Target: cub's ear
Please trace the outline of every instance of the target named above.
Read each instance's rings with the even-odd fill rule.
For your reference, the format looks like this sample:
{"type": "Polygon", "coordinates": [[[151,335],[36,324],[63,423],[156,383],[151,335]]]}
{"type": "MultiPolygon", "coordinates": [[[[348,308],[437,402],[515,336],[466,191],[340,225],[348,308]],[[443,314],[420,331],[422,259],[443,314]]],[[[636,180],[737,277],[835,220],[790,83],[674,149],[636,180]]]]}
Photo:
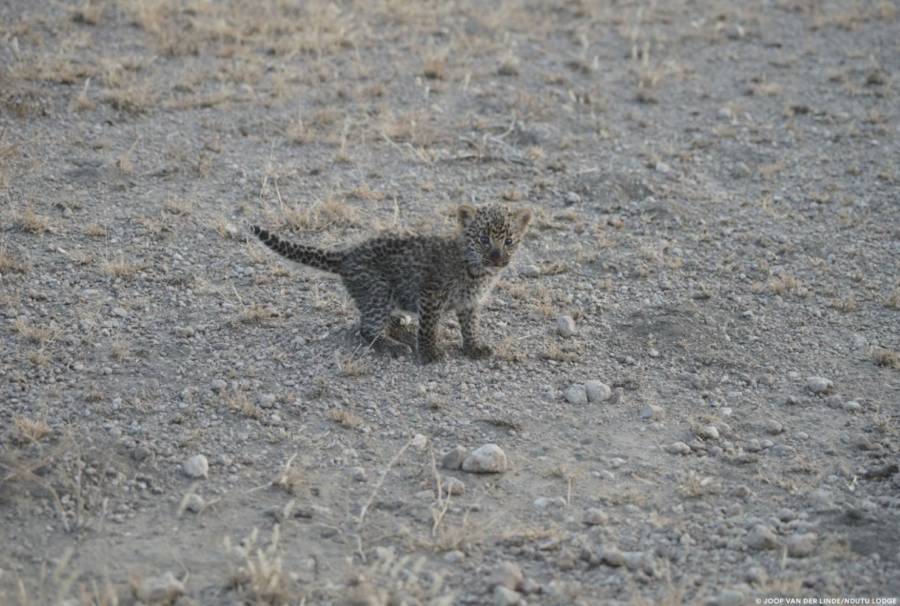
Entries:
{"type": "Polygon", "coordinates": [[[519,233],[524,233],[527,229],[532,219],[532,211],[526,207],[522,209],[519,209],[511,213],[512,224],[519,233]]]}
{"type": "Polygon", "coordinates": [[[461,204],[458,208],[457,212],[459,223],[463,228],[467,227],[474,218],[477,211],[475,207],[467,204],[461,204]]]}

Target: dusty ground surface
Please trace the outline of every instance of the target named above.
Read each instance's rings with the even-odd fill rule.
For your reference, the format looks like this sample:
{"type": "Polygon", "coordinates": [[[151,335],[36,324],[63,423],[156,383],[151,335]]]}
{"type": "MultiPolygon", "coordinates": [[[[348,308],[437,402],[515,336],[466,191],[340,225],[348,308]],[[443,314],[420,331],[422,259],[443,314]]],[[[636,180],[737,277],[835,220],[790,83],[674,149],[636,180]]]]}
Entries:
{"type": "Polygon", "coordinates": [[[13,0],[0,4],[0,596],[2,604],[261,603],[469,604],[752,603],[764,597],[900,598],[900,411],[900,206],[898,201],[900,21],[896,2],[775,0],[750,6],[713,0],[664,2],[326,2],[128,0],[84,3],[13,0]],[[288,264],[241,236],[240,225],[254,220],[298,241],[336,246],[393,226],[449,231],[455,203],[495,201],[535,208],[536,224],[485,312],[485,329],[499,350],[492,361],[472,362],[460,354],[458,331],[448,324],[449,360],[433,366],[367,353],[355,339],[356,314],[334,277],[288,264]],[[481,475],[440,467],[446,450],[498,444],[510,460],[506,473],[481,475]],[[595,379],[613,388],[610,399],[581,402],[578,386],[595,379]],[[197,454],[208,458],[207,478],[190,478],[183,465],[197,454]],[[560,315],[575,319],[575,335],[558,334],[560,315]],[[465,493],[446,497],[450,477],[462,481],[465,493]],[[154,596],[150,584],[172,572],[154,596]]]}

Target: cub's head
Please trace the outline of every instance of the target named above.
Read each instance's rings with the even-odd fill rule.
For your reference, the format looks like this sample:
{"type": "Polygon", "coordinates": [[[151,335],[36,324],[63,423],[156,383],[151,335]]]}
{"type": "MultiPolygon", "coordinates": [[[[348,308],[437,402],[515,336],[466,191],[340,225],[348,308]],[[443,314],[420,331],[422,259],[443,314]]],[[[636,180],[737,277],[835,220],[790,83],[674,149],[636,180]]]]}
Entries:
{"type": "Polygon", "coordinates": [[[507,206],[497,205],[484,206],[476,208],[465,204],[458,208],[458,217],[461,228],[461,236],[466,263],[470,274],[474,277],[497,273],[508,265],[512,256],[525,234],[533,215],[529,209],[510,210],[507,206]]]}

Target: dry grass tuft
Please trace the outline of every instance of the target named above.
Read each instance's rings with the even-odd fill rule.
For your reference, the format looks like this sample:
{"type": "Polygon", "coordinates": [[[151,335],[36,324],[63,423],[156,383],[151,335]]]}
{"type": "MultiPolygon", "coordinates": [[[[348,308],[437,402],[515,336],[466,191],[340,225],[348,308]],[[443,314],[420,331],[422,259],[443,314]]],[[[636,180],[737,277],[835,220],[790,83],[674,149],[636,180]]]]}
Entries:
{"type": "Polygon", "coordinates": [[[269,546],[258,545],[258,529],[254,528],[250,535],[236,545],[232,545],[230,538],[226,536],[223,543],[226,555],[234,560],[229,580],[229,588],[242,595],[244,603],[260,605],[278,605],[294,603],[296,597],[289,577],[284,571],[279,545],[280,535],[280,527],[276,524],[273,528],[269,546]]]}
{"type": "Polygon", "coordinates": [[[335,408],[328,411],[327,416],[328,419],[348,429],[354,429],[360,426],[363,421],[358,415],[346,409],[340,408],[335,408]]]}
{"type": "Polygon", "coordinates": [[[285,463],[280,470],[278,474],[271,484],[272,486],[280,488],[292,495],[296,495],[307,482],[307,476],[303,470],[294,467],[293,463],[297,456],[296,452],[285,463]]]}
{"type": "Polygon", "coordinates": [[[831,307],[839,311],[846,313],[854,312],[858,310],[858,303],[854,295],[851,294],[843,298],[836,298],[831,301],[831,307]]]}
{"type": "Polygon", "coordinates": [[[357,377],[371,374],[372,370],[371,365],[368,359],[364,357],[348,355],[346,356],[339,356],[336,361],[339,373],[342,377],[357,377]]]}
{"type": "Polygon", "coordinates": [[[335,227],[353,227],[361,225],[363,221],[360,213],[356,208],[335,197],[330,197],[323,201],[317,202],[306,208],[298,207],[282,207],[278,215],[273,218],[276,225],[283,226],[300,231],[323,231],[335,227]]]}
{"type": "Polygon", "coordinates": [[[897,288],[886,298],[885,302],[885,306],[892,309],[900,310],[900,288],[897,288]]]}
{"type": "Polygon", "coordinates": [[[871,353],[871,357],[874,363],[879,366],[893,369],[900,370],[900,355],[896,351],[885,348],[875,347],[871,353]]]}
{"type": "Polygon", "coordinates": [[[752,292],[757,293],[767,292],[771,294],[784,295],[791,294],[802,297],[808,296],[809,292],[795,276],[787,273],[782,273],[771,278],[766,283],[758,282],[754,283],[751,288],[752,292]]]}
{"type": "Polygon", "coordinates": [[[249,398],[246,393],[240,390],[235,390],[223,399],[229,410],[240,414],[248,418],[257,419],[262,418],[262,412],[249,398]]]}
{"type": "Polygon", "coordinates": [[[14,213],[12,222],[15,227],[26,232],[37,235],[52,231],[52,222],[49,217],[35,213],[30,207],[22,211],[14,213]]]}
{"type": "Polygon", "coordinates": [[[14,426],[19,440],[23,442],[36,443],[51,434],[52,431],[48,424],[42,419],[31,419],[19,416],[14,419],[14,426]]]}
{"type": "Polygon", "coordinates": [[[88,225],[83,228],[82,233],[86,236],[92,238],[103,238],[107,237],[108,233],[107,228],[97,223],[93,223],[88,225]]]}
{"type": "Polygon", "coordinates": [[[102,272],[114,278],[130,278],[136,273],[142,269],[141,265],[134,264],[126,260],[120,252],[118,258],[112,259],[107,258],[99,265],[102,272]]]}
{"type": "Polygon", "coordinates": [[[26,263],[20,260],[11,254],[5,246],[0,246],[0,274],[13,273],[18,273],[22,274],[27,273],[28,267],[26,263]]]}
{"type": "Polygon", "coordinates": [[[56,338],[58,331],[52,327],[35,326],[23,318],[17,318],[13,325],[14,330],[30,342],[37,344],[45,344],[56,338]]]}

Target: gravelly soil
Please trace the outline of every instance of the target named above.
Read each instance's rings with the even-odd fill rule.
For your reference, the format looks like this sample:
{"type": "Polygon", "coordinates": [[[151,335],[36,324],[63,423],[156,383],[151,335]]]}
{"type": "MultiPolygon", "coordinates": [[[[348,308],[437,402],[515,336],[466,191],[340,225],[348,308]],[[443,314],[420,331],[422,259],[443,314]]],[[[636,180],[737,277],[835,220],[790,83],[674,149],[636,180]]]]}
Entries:
{"type": "Polygon", "coordinates": [[[900,597],[900,356],[900,184],[897,87],[900,39],[897,2],[616,2],[366,3],[122,0],[77,4],[13,0],[0,5],[0,464],[0,604],[262,603],[450,604],[751,603],[766,597],[900,597]],[[452,230],[455,204],[497,202],[533,207],[537,216],[525,245],[485,311],[485,330],[499,351],[492,361],[463,358],[456,327],[448,323],[449,359],[429,367],[365,351],[355,334],[356,313],[335,277],[288,264],[243,236],[242,225],[257,221],[294,240],[336,247],[385,229],[452,230]],[[444,451],[498,444],[510,460],[506,473],[480,475],[440,467],[444,451]],[[599,379],[614,391],[605,401],[569,402],[570,386],[599,379]],[[182,466],[198,453],[208,459],[208,477],[189,478],[182,466]],[[576,320],[573,337],[556,331],[562,314],[576,320]],[[465,493],[446,497],[450,477],[463,481],[465,493]],[[149,585],[169,570],[175,575],[152,596],[149,585]]]}

